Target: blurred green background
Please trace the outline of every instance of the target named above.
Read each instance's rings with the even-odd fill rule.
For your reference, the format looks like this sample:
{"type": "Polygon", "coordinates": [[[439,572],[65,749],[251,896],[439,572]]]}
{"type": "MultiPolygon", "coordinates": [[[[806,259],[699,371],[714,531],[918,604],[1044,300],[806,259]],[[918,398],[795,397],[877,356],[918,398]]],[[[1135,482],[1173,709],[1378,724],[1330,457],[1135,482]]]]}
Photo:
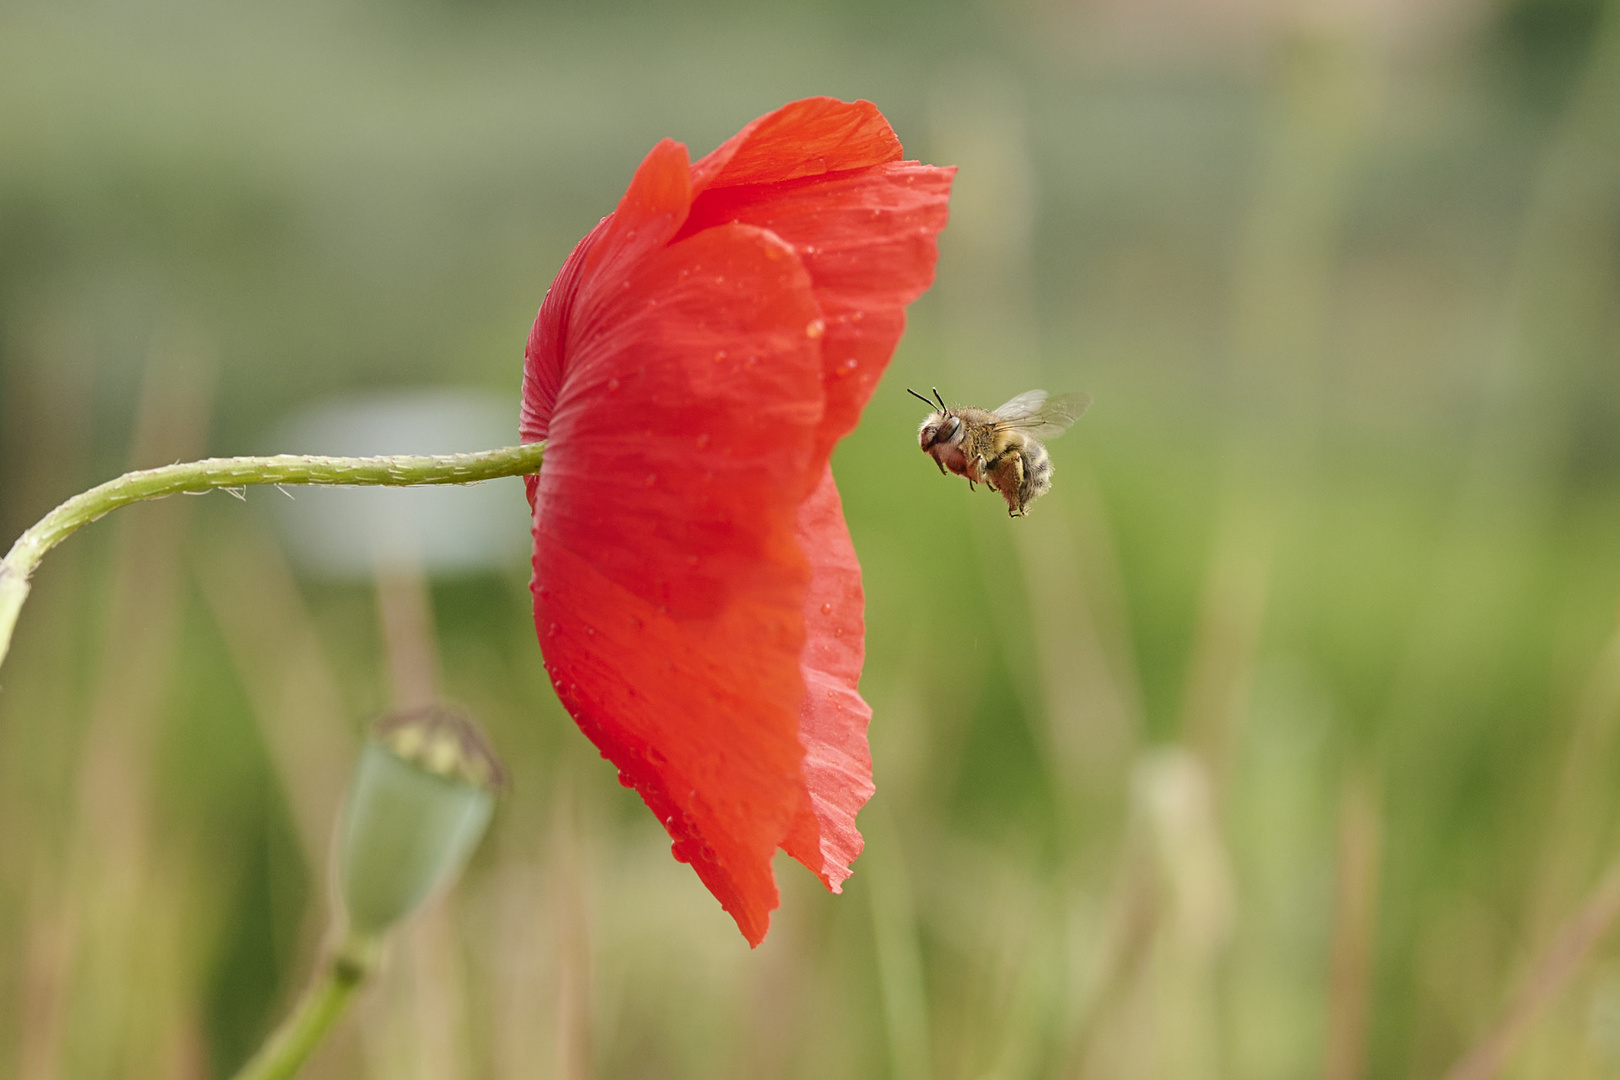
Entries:
{"type": "Polygon", "coordinates": [[[860,819],[870,844],[841,898],[783,861],[783,908],[754,953],[554,701],[532,633],[522,552],[484,571],[370,581],[322,577],[290,557],[267,490],[139,505],[87,530],[44,563],[0,691],[0,1077],[225,1076],[248,1055],[306,978],[325,923],[329,823],[361,729],[416,673],[485,721],[515,780],[462,884],[399,939],[387,970],[308,1072],[315,1077],[1405,1078],[1439,1076],[1513,1009],[1529,1018],[1505,1076],[1620,1077],[1620,942],[1601,938],[1569,978],[1510,1004],[1559,930],[1599,888],[1594,928],[1614,916],[1620,705],[1620,4],[1581,0],[837,0],[791,5],[375,0],[280,4],[10,0],[0,7],[0,543],[66,496],[129,467],[273,449],[277,424],[319,402],[427,387],[488,391],[515,408],[524,340],[542,293],[573,242],[614,205],[637,161],[666,134],[703,153],[757,114],[809,93],[874,99],[915,158],[961,167],[934,291],[918,303],[889,377],[834,461],[869,588],[867,694],[879,793],[860,819]],[[1093,392],[1093,411],[1053,449],[1055,490],[1022,522],[921,457],[907,384],[987,407],[1031,386],[1093,392]]]}

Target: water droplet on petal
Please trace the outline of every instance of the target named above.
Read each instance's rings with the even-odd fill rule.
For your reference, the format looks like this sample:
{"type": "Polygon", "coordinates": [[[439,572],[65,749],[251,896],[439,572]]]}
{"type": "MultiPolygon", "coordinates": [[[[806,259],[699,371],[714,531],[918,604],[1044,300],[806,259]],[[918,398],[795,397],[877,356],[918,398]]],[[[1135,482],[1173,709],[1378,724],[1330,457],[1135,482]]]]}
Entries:
{"type": "Polygon", "coordinates": [[[652,487],[656,485],[657,481],[657,475],[653,473],[647,475],[644,482],[646,487],[652,487]]]}
{"type": "Polygon", "coordinates": [[[836,627],[834,630],[834,636],[840,638],[844,635],[844,628],[840,627],[836,627]]]}
{"type": "Polygon", "coordinates": [[[611,378],[607,384],[607,390],[610,392],[616,392],[620,386],[620,381],[616,378],[611,378]]]}
{"type": "Polygon", "coordinates": [[[707,433],[700,433],[697,437],[696,441],[698,449],[705,449],[709,444],[711,440],[711,436],[707,433]]]}
{"type": "Polygon", "coordinates": [[[832,611],[832,605],[829,603],[823,603],[820,609],[823,614],[830,614],[832,611]]]}

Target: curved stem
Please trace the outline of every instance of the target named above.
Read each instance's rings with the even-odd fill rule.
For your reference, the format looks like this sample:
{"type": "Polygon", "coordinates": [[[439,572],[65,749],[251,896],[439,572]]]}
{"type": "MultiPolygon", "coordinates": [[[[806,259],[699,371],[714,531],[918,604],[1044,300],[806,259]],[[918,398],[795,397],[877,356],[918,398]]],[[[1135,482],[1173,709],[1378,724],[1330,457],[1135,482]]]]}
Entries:
{"type": "Polygon", "coordinates": [[[329,957],[319,975],[305,991],[291,1013],[259,1050],[236,1074],[233,1080],[285,1080],[295,1074],[342,1013],[348,1002],[374,968],[379,949],[374,939],[350,938],[329,957]]]}
{"type": "Polygon", "coordinates": [[[128,473],[66,500],[20,536],[0,564],[0,664],[4,661],[17,619],[29,591],[29,578],[46,552],[82,526],[119,507],[138,501],[171,495],[267,484],[314,485],[375,485],[396,486],[473,483],[508,476],[533,473],[539,470],[544,451],[542,442],[476,453],[432,456],[389,456],[354,458],[292,455],[257,457],[215,458],[128,473]]]}

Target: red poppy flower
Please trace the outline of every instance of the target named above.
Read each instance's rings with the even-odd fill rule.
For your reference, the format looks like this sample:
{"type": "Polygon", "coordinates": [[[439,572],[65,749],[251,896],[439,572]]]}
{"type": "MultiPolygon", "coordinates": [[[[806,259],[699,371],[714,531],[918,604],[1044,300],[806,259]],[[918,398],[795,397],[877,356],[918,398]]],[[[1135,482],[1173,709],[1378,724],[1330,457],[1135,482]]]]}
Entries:
{"type": "Polygon", "coordinates": [[[837,892],[862,844],[854,816],[873,792],[865,729],[871,712],[856,690],[864,653],[863,595],[858,564],[828,463],[833,444],[854,427],[903,330],[905,306],[930,285],[953,171],[901,160],[900,142],[874,105],[813,97],[763,116],[694,164],[682,144],[665,139],[645,157],[616,209],[577,245],[545,297],[526,348],[522,439],[548,441],[545,465],[529,486],[534,526],[533,588],[536,624],[550,677],[566,709],[667,827],[676,859],[690,863],[753,945],[762,940],[778,898],[770,861],[780,846],[837,892]]]}

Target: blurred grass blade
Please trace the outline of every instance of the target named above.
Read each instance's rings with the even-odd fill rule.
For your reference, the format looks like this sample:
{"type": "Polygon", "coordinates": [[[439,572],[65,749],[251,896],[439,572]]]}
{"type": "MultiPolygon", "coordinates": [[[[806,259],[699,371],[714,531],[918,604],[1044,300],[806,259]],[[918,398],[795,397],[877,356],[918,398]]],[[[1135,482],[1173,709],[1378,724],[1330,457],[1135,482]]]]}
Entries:
{"type": "Polygon", "coordinates": [[[374,582],[395,708],[407,708],[431,704],[439,699],[440,663],[430,587],[420,565],[408,565],[396,560],[393,564],[379,568],[374,582]]]}
{"type": "Polygon", "coordinates": [[[1529,881],[1529,928],[1538,937],[1551,932],[1558,918],[1575,902],[1580,888],[1592,872],[1599,853],[1596,847],[1602,836],[1596,825],[1607,820],[1612,810],[1612,790],[1605,768],[1620,733],[1620,626],[1616,628],[1595,661],[1580,693],[1562,765],[1553,792],[1553,807],[1542,837],[1538,871],[1529,881]]]}
{"type": "Polygon", "coordinates": [[[1245,720],[1267,607],[1274,530],[1263,514],[1245,515],[1241,508],[1233,508],[1219,535],[1211,559],[1183,695],[1179,730],[1181,741],[1201,756],[1209,768],[1217,802],[1221,801],[1245,720]]]}
{"type": "Polygon", "coordinates": [[[192,569],[203,599],[218,628],[234,671],[247,695],[293,819],[309,871],[316,880],[318,895],[325,895],[326,862],[332,827],[357,747],[332,662],[281,548],[258,530],[219,521],[196,546],[200,551],[192,569]]]}
{"type": "Polygon", "coordinates": [[[1335,879],[1334,911],[1327,1000],[1324,1080],[1359,1080],[1365,1073],[1382,848],[1382,823],[1377,786],[1360,772],[1350,770],[1341,783],[1335,879]]]}
{"type": "MultiPolygon", "coordinates": [[[[1120,579],[1104,509],[1088,470],[1069,469],[1064,491],[1049,500],[1041,516],[1014,533],[1032,629],[1046,747],[1060,799],[1117,788],[1140,733],[1140,693],[1131,659],[1109,654],[1129,644],[1120,579]],[[1082,529],[1072,525],[1080,516],[1085,520],[1082,529]]],[[[1023,615],[1009,612],[1001,618],[1009,623],[1023,615]]]]}
{"type": "MultiPolygon", "coordinates": [[[[168,1032],[194,1024],[196,982],[203,973],[188,966],[188,958],[204,953],[195,939],[201,926],[182,926],[188,913],[180,909],[181,881],[161,870],[176,857],[154,828],[155,752],[164,726],[167,685],[177,659],[182,596],[177,583],[192,509],[182,501],[149,508],[118,523],[107,572],[101,647],[82,750],[75,812],[66,845],[62,900],[64,917],[77,923],[57,959],[66,966],[56,980],[72,1018],[63,1029],[64,1043],[55,1049],[60,1072],[109,1068],[114,1076],[169,1071],[187,1041],[168,1032]]],[[[130,466],[138,467],[204,451],[211,414],[215,365],[205,344],[156,334],[150,343],[129,453],[130,466]]]]}
{"type": "Polygon", "coordinates": [[[926,1080],[934,1074],[930,1062],[929,1020],[921,948],[913,898],[897,827],[883,803],[874,801],[863,816],[862,826],[868,838],[863,866],[869,877],[868,886],[891,1073],[894,1080],[926,1080]]]}
{"type": "Polygon", "coordinates": [[[1445,1080],[1489,1080],[1499,1073],[1543,1009],[1559,996],[1620,915],[1620,859],[1614,861],[1576,915],[1564,925],[1534,963],[1495,1026],[1445,1076],[1445,1080]]]}
{"type": "Polygon", "coordinates": [[[591,962],[590,922],[577,838],[579,826],[575,785],[565,773],[558,776],[552,801],[551,856],[549,860],[552,930],[556,943],[555,1030],[555,1080],[588,1080],[594,1074],[592,1053],[591,962]]]}

